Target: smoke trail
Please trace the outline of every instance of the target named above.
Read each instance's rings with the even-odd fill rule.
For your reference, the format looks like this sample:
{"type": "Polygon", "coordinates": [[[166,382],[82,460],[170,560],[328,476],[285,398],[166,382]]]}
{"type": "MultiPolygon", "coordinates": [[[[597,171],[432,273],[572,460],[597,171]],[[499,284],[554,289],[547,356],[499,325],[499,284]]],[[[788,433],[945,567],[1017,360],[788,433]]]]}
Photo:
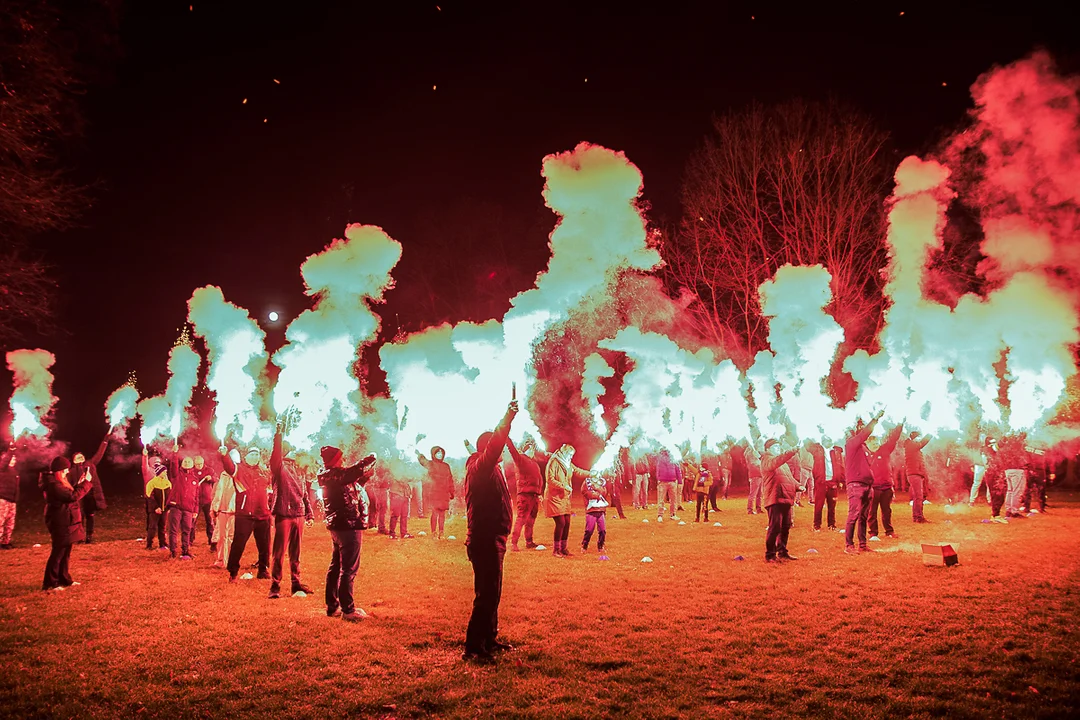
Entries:
{"type": "Polygon", "coordinates": [[[130,421],[135,417],[137,405],[139,401],[139,394],[135,384],[134,373],[128,381],[114,391],[107,399],[105,405],[105,415],[111,433],[119,429],[125,429],[130,421]]]}
{"type": "Polygon", "coordinates": [[[198,372],[201,359],[198,353],[191,347],[188,332],[186,327],[170,353],[168,364],[169,377],[164,395],[144,399],[138,403],[137,410],[142,419],[142,427],[140,431],[140,439],[144,447],[155,441],[170,439],[177,442],[182,429],[184,413],[189,404],[195,387],[198,381],[198,372]]]}
{"type": "Polygon", "coordinates": [[[226,301],[220,288],[212,285],[195,290],[188,302],[188,318],[196,335],[204,339],[207,348],[209,368],[206,385],[216,396],[215,418],[212,427],[214,436],[221,441],[230,429],[235,438],[245,444],[251,443],[260,432],[260,409],[262,402],[259,390],[264,384],[268,357],[265,346],[265,333],[244,309],[226,301]]]}
{"type": "Polygon", "coordinates": [[[12,440],[33,439],[43,441],[48,438],[51,429],[46,425],[49,413],[58,400],[52,393],[52,385],[54,377],[48,370],[55,362],[55,356],[50,352],[40,349],[21,349],[8,352],[6,356],[7,367],[13,374],[13,393],[10,399],[10,406],[12,413],[12,440]]]}
{"type": "Polygon", "coordinates": [[[359,347],[374,340],[381,322],[369,308],[370,304],[383,301],[384,292],[394,285],[390,273],[401,257],[402,246],[377,226],[351,224],[345,229],[344,238],[335,240],[322,252],[308,257],[301,268],[307,294],[317,298],[314,307],[298,316],[286,329],[288,344],[274,354],[273,361],[281,370],[273,394],[274,409],[278,414],[294,407],[301,411],[299,422],[287,439],[297,447],[330,444],[350,445],[356,437],[355,425],[362,420],[358,409],[363,403],[359,380],[353,370],[359,347]]]}
{"type": "Polygon", "coordinates": [[[599,399],[604,393],[604,388],[600,379],[614,377],[615,372],[598,353],[594,353],[585,358],[584,369],[582,377],[582,394],[589,408],[593,422],[593,429],[601,438],[606,438],[609,432],[603,418],[603,407],[599,399]]]}

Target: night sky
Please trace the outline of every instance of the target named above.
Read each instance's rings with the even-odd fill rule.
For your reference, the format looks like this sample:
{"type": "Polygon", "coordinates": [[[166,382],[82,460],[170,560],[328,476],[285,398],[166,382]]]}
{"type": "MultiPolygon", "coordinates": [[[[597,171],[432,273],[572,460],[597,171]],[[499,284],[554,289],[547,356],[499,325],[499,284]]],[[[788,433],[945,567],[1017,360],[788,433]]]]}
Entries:
{"type": "MultiPolygon", "coordinates": [[[[195,287],[217,283],[230,300],[264,319],[269,310],[281,311],[285,321],[267,329],[272,347],[282,344],[285,322],[306,307],[298,266],[353,222],[377,224],[405,245],[396,288],[380,310],[386,336],[430,321],[408,279],[439,264],[438,253],[453,252],[437,235],[467,208],[497,208],[512,227],[544,228],[506,239],[516,273],[505,288],[506,299],[526,287],[546,262],[544,239],[554,217],[542,210],[541,158],[586,140],[624,151],[641,169],[655,218],[677,218],[680,176],[687,157],[708,130],[710,114],[758,101],[835,96],[873,114],[892,134],[898,156],[925,151],[964,120],[970,83],[993,64],[1014,61],[1039,46],[1049,49],[1066,71],[1078,71],[1075,20],[1019,2],[1013,14],[900,3],[866,3],[874,9],[826,13],[774,9],[751,3],[707,3],[708,10],[679,3],[542,3],[345,3],[189,2],[129,2],[119,32],[123,52],[108,83],[93,87],[84,100],[89,123],[81,154],[72,161],[80,178],[99,182],[94,206],[77,229],[42,239],[40,247],[57,269],[66,335],[40,341],[57,355],[58,435],[88,449],[103,433],[102,402],[135,369],[144,395],[163,391],[167,355],[186,316],[186,301],[195,287]]],[[[481,275],[453,274],[441,282],[477,284],[481,275]]]]}

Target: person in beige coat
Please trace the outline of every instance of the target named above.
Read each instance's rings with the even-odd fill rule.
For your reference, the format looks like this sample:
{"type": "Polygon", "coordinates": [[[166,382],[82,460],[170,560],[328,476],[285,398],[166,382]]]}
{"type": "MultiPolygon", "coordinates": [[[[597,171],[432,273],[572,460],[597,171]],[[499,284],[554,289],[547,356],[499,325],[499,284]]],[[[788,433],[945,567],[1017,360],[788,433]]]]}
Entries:
{"type": "Polygon", "coordinates": [[[215,485],[211,508],[214,524],[212,543],[216,544],[217,557],[212,566],[221,568],[225,567],[232,543],[235,527],[235,507],[236,489],[232,478],[227,472],[221,472],[215,485]]]}
{"type": "Polygon", "coordinates": [[[568,444],[564,444],[550,457],[545,473],[544,511],[546,516],[553,519],[555,523],[553,556],[559,558],[572,556],[567,547],[570,526],[572,483],[575,478],[586,478],[590,473],[573,465],[572,460],[576,448],[568,444]]]}

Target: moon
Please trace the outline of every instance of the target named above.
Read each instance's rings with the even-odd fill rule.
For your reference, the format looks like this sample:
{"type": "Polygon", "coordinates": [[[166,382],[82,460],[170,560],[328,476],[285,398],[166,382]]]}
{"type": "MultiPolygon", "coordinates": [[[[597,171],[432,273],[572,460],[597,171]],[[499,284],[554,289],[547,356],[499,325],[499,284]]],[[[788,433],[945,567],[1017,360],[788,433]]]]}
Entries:
{"type": "Polygon", "coordinates": [[[272,322],[276,322],[279,318],[279,314],[275,311],[270,311],[268,315],[268,319],[272,322]]]}

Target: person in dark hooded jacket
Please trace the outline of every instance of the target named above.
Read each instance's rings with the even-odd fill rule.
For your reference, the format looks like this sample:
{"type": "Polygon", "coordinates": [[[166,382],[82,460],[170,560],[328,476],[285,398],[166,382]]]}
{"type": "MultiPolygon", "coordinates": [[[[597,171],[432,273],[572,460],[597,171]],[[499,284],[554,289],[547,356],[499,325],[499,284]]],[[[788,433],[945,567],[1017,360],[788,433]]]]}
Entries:
{"type": "Polygon", "coordinates": [[[289,456],[282,436],[296,426],[288,415],[279,426],[275,435],[270,463],[274,502],[272,511],[274,518],[273,558],[271,576],[272,582],[269,594],[270,599],[280,598],[280,584],[283,577],[283,561],[286,548],[288,548],[292,594],[302,593],[309,596],[313,590],[302,582],[300,571],[300,556],[304,525],[311,527],[314,519],[315,494],[312,485],[303,476],[299,467],[289,456]]]}
{"type": "Polygon", "coordinates": [[[95,513],[106,509],[107,505],[100,479],[97,466],[102,460],[108,445],[109,435],[105,435],[94,454],[88,461],[83,453],[79,452],[72,456],[71,477],[82,477],[85,471],[89,470],[91,479],[92,491],[82,499],[81,505],[85,535],[84,543],[88,544],[92,543],[95,526],[95,513]]]}
{"type": "Polygon", "coordinates": [[[325,587],[326,614],[330,617],[340,616],[346,621],[357,621],[366,617],[366,613],[355,605],[353,593],[354,580],[359,568],[363,532],[369,524],[367,496],[364,487],[370,478],[377,457],[372,453],[353,466],[343,467],[343,453],[335,447],[323,446],[320,452],[325,471],[318,476],[318,482],[322,490],[326,513],[324,521],[332,537],[333,550],[325,587]]]}
{"type": "MultiPolygon", "coordinates": [[[[206,465],[205,460],[201,455],[195,455],[193,459],[193,465],[198,481],[198,510],[195,517],[196,522],[200,515],[203,519],[207,541],[212,553],[217,551],[216,544],[213,539],[214,535],[214,523],[212,511],[212,507],[215,485],[218,476],[211,468],[206,465]]],[[[194,545],[196,538],[196,524],[193,522],[189,544],[194,545]]]]}
{"type": "Polygon", "coordinates": [[[83,475],[75,479],[74,486],[69,480],[71,464],[66,458],[59,456],[53,460],[49,473],[42,478],[46,503],[45,522],[50,534],[52,547],[45,570],[42,590],[46,591],[68,587],[79,584],[71,579],[69,564],[72,545],[85,539],[80,502],[92,489],[89,470],[84,468],[83,475]]]}
{"type": "Polygon", "coordinates": [[[0,456],[0,549],[10,549],[15,522],[17,505],[19,500],[19,477],[17,469],[18,458],[13,444],[8,450],[0,456]]]}
{"type": "Polygon", "coordinates": [[[424,505],[430,512],[430,529],[435,538],[440,539],[444,536],[445,517],[448,510],[450,501],[454,499],[454,478],[449,464],[445,462],[445,451],[442,447],[434,446],[431,450],[431,460],[425,458],[421,453],[417,453],[419,462],[427,471],[427,481],[424,485],[426,494],[424,505]]]}

